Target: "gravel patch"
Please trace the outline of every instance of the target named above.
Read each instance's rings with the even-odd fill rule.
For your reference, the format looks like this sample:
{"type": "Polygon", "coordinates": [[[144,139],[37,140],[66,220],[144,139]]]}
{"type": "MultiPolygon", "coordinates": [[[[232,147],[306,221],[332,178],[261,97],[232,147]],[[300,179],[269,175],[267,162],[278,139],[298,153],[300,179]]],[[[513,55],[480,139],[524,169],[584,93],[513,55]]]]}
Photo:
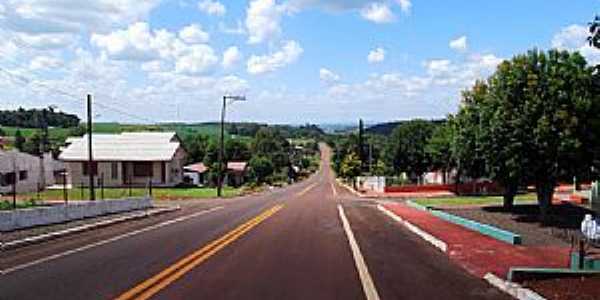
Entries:
{"type": "Polygon", "coordinates": [[[524,282],[523,286],[532,289],[549,300],[569,300],[573,299],[584,300],[595,300],[600,299],[600,277],[582,277],[580,278],[567,278],[544,280],[524,282]]]}
{"type": "Polygon", "coordinates": [[[549,223],[545,224],[541,223],[538,216],[539,210],[537,205],[518,205],[510,212],[505,211],[502,207],[496,206],[490,206],[466,208],[442,208],[446,212],[482,223],[488,224],[517,234],[521,235],[523,245],[532,246],[570,246],[572,236],[580,236],[579,229],[580,223],[584,215],[589,212],[588,209],[568,204],[554,206],[549,223]]]}

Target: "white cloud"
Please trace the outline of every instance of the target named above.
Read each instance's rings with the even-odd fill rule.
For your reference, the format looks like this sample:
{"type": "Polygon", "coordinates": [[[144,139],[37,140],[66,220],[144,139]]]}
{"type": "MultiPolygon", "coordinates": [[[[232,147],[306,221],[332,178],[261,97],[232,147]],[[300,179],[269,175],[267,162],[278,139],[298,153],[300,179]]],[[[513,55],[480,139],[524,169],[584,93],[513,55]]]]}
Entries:
{"type": "Polygon", "coordinates": [[[183,73],[193,75],[198,74],[205,73],[210,70],[214,65],[218,63],[219,59],[215,54],[212,48],[206,45],[194,45],[183,51],[183,52],[177,59],[175,65],[175,71],[179,73],[183,73]]]}
{"type": "Polygon", "coordinates": [[[236,35],[245,35],[246,31],[243,24],[241,20],[237,20],[236,25],[232,26],[231,27],[226,24],[223,22],[219,22],[218,26],[220,31],[227,34],[236,35]]]}
{"type": "Polygon", "coordinates": [[[303,52],[302,47],[295,41],[286,41],[280,50],[269,55],[257,56],[255,55],[251,56],[247,62],[247,71],[251,74],[261,74],[275,71],[287,65],[294,63],[300,56],[303,52]]]}
{"type": "Polygon", "coordinates": [[[30,69],[34,70],[55,69],[60,67],[63,65],[63,61],[60,59],[55,57],[47,56],[38,56],[31,60],[30,62],[30,66],[29,64],[30,69]]]}
{"type": "Polygon", "coordinates": [[[588,43],[587,38],[589,34],[587,27],[579,25],[571,25],[562,29],[556,34],[554,36],[551,42],[552,47],[563,50],[576,51],[580,52],[590,64],[600,64],[600,50],[590,46],[588,43]]]}
{"type": "Polygon", "coordinates": [[[407,14],[410,13],[412,6],[412,4],[410,0],[397,0],[398,5],[400,5],[402,12],[407,14]]]}
{"type": "Polygon", "coordinates": [[[395,16],[388,5],[384,3],[374,2],[368,4],[362,9],[360,13],[363,18],[376,23],[389,23],[395,21],[396,17],[395,16]]]}
{"type": "Polygon", "coordinates": [[[321,68],[319,71],[319,76],[321,81],[328,84],[330,83],[334,83],[340,80],[340,76],[332,71],[328,69],[324,68],[321,68]]]}
{"type": "Polygon", "coordinates": [[[468,46],[468,41],[466,36],[461,36],[449,42],[449,47],[454,50],[456,51],[463,52],[467,50],[468,46]]]}
{"type": "Polygon", "coordinates": [[[384,49],[380,47],[370,51],[367,57],[368,62],[371,63],[377,63],[381,62],[385,60],[385,55],[386,53],[384,49]]]}
{"type": "Polygon", "coordinates": [[[192,24],[185,27],[179,31],[179,37],[185,42],[189,44],[204,43],[208,42],[210,38],[209,34],[203,30],[201,26],[197,24],[192,24]]]}
{"type": "Polygon", "coordinates": [[[210,46],[203,44],[190,44],[183,42],[199,42],[206,38],[192,25],[181,30],[178,35],[163,29],[151,31],[147,23],[140,22],[133,24],[126,29],[113,32],[105,35],[95,34],[91,36],[91,44],[101,49],[108,58],[115,60],[145,62],[153,62],[142,65],[142,70],[150,71],[159,69],[164,71],[167,66],[172,66],[176,72],[196,75],[210,71],[219,60],[214,51],[210,46]]]}
{"type": "Polygon", "coordinates": [[[221,16],[225,15],[226,11],[226,7],[221,3],[218,1],[207,0],[203,0],[198,3],[198,9],[203,12],[209,15],[221,16]]]}
{"type": "Polygon", "coordinates": [[[157,49],[152,46],[153,35],[150,31],[149,24],[142,22],[132,24],[126,29],[113,32],[105,35],[103,34],[93,34],[90,40],[91,44],[103,49],[112,59],[119,60],[146,61],[158,58],[159,54],[157,49]]]}
{"type": "Polygon", "coordinates": [[[247,10],[247,14],[245,23],[249,35],[248,39],[248,43],[253,44],[257,44],[273,38],[277,36],[281,33],[281,29],[280,24],[282,16],[286,11],[286,7],[283,5],[278,5],[275,0],[255,0],[251,1],[247,10]]]}
{"type": "Polygon", "coordinates": [[[227,69],[232,67],[240,61],[242,57],[242,55],[238,47],[232,46],[231,46],[223,53],[223,57],[222,62],[223,67],[227,69]]]}

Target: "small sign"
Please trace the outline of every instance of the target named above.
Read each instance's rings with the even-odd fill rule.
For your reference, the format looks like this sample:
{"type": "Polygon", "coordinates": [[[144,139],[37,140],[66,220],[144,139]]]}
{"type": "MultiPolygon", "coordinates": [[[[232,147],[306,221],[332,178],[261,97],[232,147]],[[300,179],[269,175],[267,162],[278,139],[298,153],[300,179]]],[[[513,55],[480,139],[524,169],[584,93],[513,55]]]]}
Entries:
{"type": "Polygon", "coordinates": [[[599,229],[600,222],[592,218],[592,215],[588,214],[584,217],[584,219],[581,225],[581,230],[584,236],[589,239],[592,240],[600,240],[600,227],[599,229]]]}

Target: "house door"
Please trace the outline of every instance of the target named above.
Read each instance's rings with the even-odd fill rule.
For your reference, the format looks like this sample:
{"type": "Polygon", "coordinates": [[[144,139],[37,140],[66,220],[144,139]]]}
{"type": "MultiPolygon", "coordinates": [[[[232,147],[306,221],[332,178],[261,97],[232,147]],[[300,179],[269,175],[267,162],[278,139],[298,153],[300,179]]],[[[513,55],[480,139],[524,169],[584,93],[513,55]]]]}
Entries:
{"type": "Polygon", "coordinates": [[[123,185],[125,185],[129,184],[129,181],[131,172],[130,168],[130,164],[126,163],[127,162],[122,162],[122,179],[123,185]]]}

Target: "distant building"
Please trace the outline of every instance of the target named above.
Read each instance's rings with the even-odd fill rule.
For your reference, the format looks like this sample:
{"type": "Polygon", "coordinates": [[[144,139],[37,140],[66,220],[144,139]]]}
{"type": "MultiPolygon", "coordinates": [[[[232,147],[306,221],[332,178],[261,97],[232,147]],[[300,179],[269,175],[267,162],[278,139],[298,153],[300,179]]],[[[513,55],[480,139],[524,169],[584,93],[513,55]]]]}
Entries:
{"type": "Polygon", "coordinates": [[[248,166],[248,162],[239,161],[241,162],[227,162],[227,169],[225,182],[229,185],[236,187],[238,187],[245,183],[246,174],[248,166]]]}
{"type": "Polygon", "coordinates": [[[184,166],[184,176],[186,183],[189,183],[193,185],[200,186],[204,185],[206,182],[206,175],[209,169],[204,165],[205,164],[201,162],[184,166]]]}
{"type": "Polygon", "coordinates": [[[26,193],[44,189],[48,186],[56,183],[56,179],[55,175],[60,172],[63,167],[61,163],[54,160],[49,153],[44,154],[43,160],[39,157],[24,153],[15,150],[9,151],[0,150],[0,194],[12,194],[14,182],[17,193],[26,193]]]}
{"type": "MultiPolygon", "coordinates": [[[[173,132],[127,132],[119,134],[94,134],[92,139],[93,143],[92,147],[93,151],[92,173],[96,178],[96,184],[102,178],[106,187],[135,186],[145,186],[151,181],[154,186],[174,186],[183,182],[183,164],[185,160],[186,154],[177,135],[173,132]]],[[[60,154],[59,159],[67,164],[67,169],[71,183],[76,186],[89,186],[88,171],[88,142],[87,135],[80,138],[70,138],[66,141],[69,145],[60,154]]]]}

